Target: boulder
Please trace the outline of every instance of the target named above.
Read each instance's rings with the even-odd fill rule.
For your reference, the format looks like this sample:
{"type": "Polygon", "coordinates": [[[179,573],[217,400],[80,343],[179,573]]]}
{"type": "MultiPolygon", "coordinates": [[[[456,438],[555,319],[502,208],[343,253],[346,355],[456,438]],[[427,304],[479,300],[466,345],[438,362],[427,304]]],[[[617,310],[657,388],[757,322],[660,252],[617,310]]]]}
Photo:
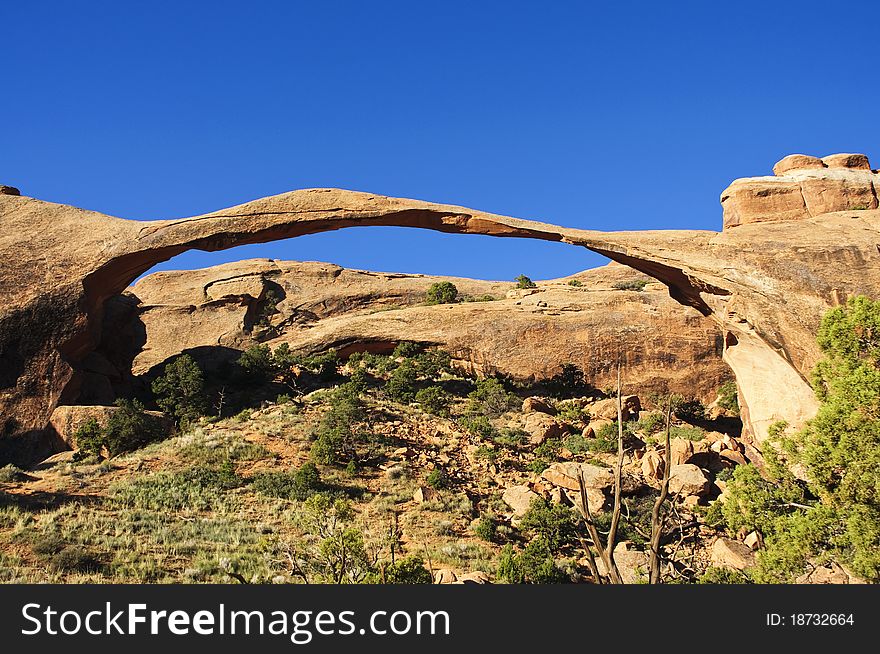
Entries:
{"type": "Polygon", "coordinates": [[[762,537],[760,533],[756,531],[753,531],[746,535],[743,541],[744,544],[754,551],[760,549],[763,545],[763,541],[762,537]]]}
{"type": "Polygon", "coordinates": [[[506,488],[502,496],[502,500],[513,509],[513,513],[514,517],[520,517],[525,514],[533,500],[539,497],[536,493],[531,490],[528,486],[522,485],[516,485],[506,488]]]}
{"type": "Polygon", "coordinates": [[[710,555],[712,564],[716,566],[742,570],[754,566],[755,562],[755,555],[750,547],[738,541],[722,537],[716,540],[711,549],[710,555]]]}
{"type": "MultiPolygon", "coordinates": [[[[612,421],[616,421],[618,417],[617,404],[617,398],[608,398],[610,399],[600,400],[589,407],[589,412],[592,419],[602,419],[612,421]]],[[[638,396],[634,395],[626,395],[621,397],[622,413],[624,422],[638,416],[641,409],[641,405],[638,396]]]]}
{"type": "Polygon", "coordinates": [[[566,427],[547,414],[535,412],[526,415],[523,421],[523,430],[529,434],[529,445],[540,445],[550,438],[558,438],[567,432],[566,427]]]}
{"type": "MultiPolygon", "coordinates": [[[[599,513],[604,512],[608,501],[608,496],[602,490],[588,487],[586,489],[587,493],[588,507],[591,513],[599,513]]],[[[580,511],[581,503],[581,492],[563,488],[561,489],[569,503],[580,511]]]]}
{"type": "Polygon", "coordinates": [[[785,157],[773,166],[773,172],[775,176],[780,176],[792,170],[819,169],[827,167],[820,158],[812,156],[799,154],[793,154],[785,157]]]}
{"type": "Polygon", "coordinates": [[[451,584],[457,582],[457,576],[454,571],[444,568],[440,568],[434,574],[434,584],[451,584]]]}
{"type": "MultiPolygon", "coordinates": [[[[648,567],[649,561],[647,552],[631,549],[627,542],[621,542],[616,545],[614,549],[614,561],[622,580],[626,584],[635,584],[644,583],[648,575],[648,567]]],[[[597,559],[597,566],[601,574],[606,574],[606,570],[604,564],[601,559],[597,559]]]]}
{"type": "Polygon", "coordinates": [[[842,153],[825,156],[821,160],[826,167],[831,168],[839,168],[865,170],[870,171],[871,167],[867,156],[859,153],[842,153]]]}
{"type": "Polygon", "coordinates": [[[708,478],[698,466],[691,464],[681,464],[679,465],[673,465],[670,470],[670,480],[669,484],[670,492],[684,496],[693,496],[702,497],[706,495],[710,492],[712,484],[708,478]]]}
{"type": "Polygon", "coordinates": [[[541,473],[542,477],[554,485],[567,489],[577,491],[579,490],[578,473],[579,469],[583,474],[585,487],[601,490],[607,490],[613,486],[614,477],[610,470],[586,463],[569,462],[557,463],[552,464],[541,473]]]}
{"type": "Polygon", "coordinates": [[[640,462],[642,474],[647,483],[655,486],[663,481],[664,469],[664,461],[662,455],[655,450],[650,450],[645,453],[640,462]]]}
{"type": "Polygon", "coordinates": [[[557,414],[557,411],[552,404],[551,401],[546,398],[536,397],[528,397],[523,401],[522,408],[522,412],[525,413],[539,412],[553,416],[557,414]]]}
{"type": "Polygon", "coordinates": [[[420,504],[431,501],[437,498],[439,492],[433,488],[426,486],[420,486],[415,491],[413,495],[413,499],[420,504]]]}
{"type": "Polygon", "coordinates": [[[20,192],[18,188],[12,186],[4,185],[0,185],[0,195],[20,196],[20,192]]]}

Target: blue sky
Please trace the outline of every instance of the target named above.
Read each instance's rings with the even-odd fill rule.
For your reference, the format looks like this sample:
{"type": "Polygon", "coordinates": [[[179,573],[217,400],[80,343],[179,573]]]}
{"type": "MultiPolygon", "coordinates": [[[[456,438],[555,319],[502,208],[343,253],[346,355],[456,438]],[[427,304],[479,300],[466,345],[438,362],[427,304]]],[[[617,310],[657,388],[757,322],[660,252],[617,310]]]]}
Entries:
{"type": "MultiPolygon", "coordinates": [[[[171,218],[198,214],[296,188],[332,186],[455,204],[576,227],[601,229],[720,228],[719,192],[735,177],[768,174],[773,163],[787,153],[865,152],[880,167],[880,90],[875,30],[880,14],[878,2],[616,2],[612,3],[422,2],[35,2],[4,5],[0,59],[5,73],[0,92],[0,183],[18,186],[24,194],[135,219],[171,218]]],[[[322,260],[359,268],[507,279],[523,272],[537,279],[560,276],[603,263],[601,257],[561,244],[383,228],[359,228],[217,253],[187,253],[163,268],[192,268],[248,257],[322,260]]]]}

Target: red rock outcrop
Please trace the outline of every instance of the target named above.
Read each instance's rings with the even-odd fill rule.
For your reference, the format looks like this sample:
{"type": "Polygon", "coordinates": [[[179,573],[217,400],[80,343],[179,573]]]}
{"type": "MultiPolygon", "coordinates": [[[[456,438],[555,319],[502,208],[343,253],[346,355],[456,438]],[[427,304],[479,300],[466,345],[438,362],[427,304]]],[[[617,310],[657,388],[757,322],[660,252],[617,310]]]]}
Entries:
{"type": "Polygon", "coordinates": [[[721,202],[724,209],[723,224],[725,229],[749,223],[784,220],[799,220],[837,211],[877,209],[878,205],[878,189],[880,185],[880,175],[872,171],[867,156],[860,154],[839,154],[820,158],[797,154],[786,157],[773,166],[774,176],[738,179],[722,192],[721,202]]]}

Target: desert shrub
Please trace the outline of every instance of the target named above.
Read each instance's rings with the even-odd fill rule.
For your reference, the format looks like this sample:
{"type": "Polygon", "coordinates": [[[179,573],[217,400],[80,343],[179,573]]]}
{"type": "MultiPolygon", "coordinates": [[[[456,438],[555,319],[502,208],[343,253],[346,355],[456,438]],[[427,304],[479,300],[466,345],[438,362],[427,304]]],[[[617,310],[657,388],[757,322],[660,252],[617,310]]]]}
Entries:
{"type": "Polygon", "coordinates": [[[527,276],[522,273],[513,280],[517,282],[517,288],[522,289],[527,289],[536,288],[536,284],[527,276]]]}
{"type": "Polygon", "coordinates": [[[649,435],[653,434],[665,429],[665,417],[662,413],[656,412],[651,412],[637,422],[635,426],[635,429],[649,435]]]}
{"type": "Polygon", "coordinates": [[[494,441],[498,444],[506,447],[517,448],[525,446],[529,443],[529,434],[521,429],[504,429],[494,437],[494,441]]]}
{"type": "Polygon", "coordinates": [[[702,402],[698,399],[684,399],[675,403],[673,411],[675,416],[679,419],[690,423],[702,421],[706,419],[706,409],[702,402]]]}
{"type": "Polygon", "coordinates": [[[536,458],[527,464],[526,469],[537,474],[540,474],[550,466],[550,461],[544,458],[538,457],[540,458],[536,458]]]}
{"type": "Polygon", "coordinates": [[[430,571],[425,567],[424,561],[420,556],[414,555],[410,555],[393,563],[385,565],[381,573],[372,575],[371,583],[381,582],[383,575],[385,584],[431,584],[433,581],[430,571]]]}
{"type": "Polygon", "coordinates": [[[278,293],[273,289],[268,289],[264,295],[257,314],[255,324],[259,326],[268,326],[272,315],[278,313],[277,306],[281,299],[278,293]]]}
{"type": "Polygon", "coordinates": [[[26,473],[13,464],[8,464],[0,469],[0,483],[13,483],[27,480],[28,477],[26,473]]]}
{"type": "Polygon", "coordinates": [[[751,583],[751,579],[743,572],[725,567],[721,567],[709,566],[698,579],[697,584],[709,584],[714,585],[723,584],[744,584],[751,583]]]}
{"type": "Polygon", "coordinates": [[[359,444],[369,439],[370,435],[362,428],[367,416],[366,407],[360,397],[358,387],[348,383],[340,386],[330,397],[330,408],[321,420],[314,434],[314,441],[311,453],[314,459],[320,463],[329,464],[345,463],[358,457],[357,449],[359,444]]]}
{"type": "Polygon", "coordinates": [[[448,475],[444,469],[440,467],[436,467],[427,474],[426,479],[426,483],[433,488],[439,490],[444,489],[449,487],[451,481],[448,475]]]}
{"type": "Polygon", "coordinates": [[[312,462],[306,462],[299,468],[289,472],[277,471],[270,471],[258,473],[253,480],[253,488],[258,492],[268,496],[301,501],[305,500],[316,493],[323,491],[324,487],[317,467],[312,462]]]}
{"type": "Polygon", "coordinates": [[[728,412],[734,415],[739,415],[738,389],[735,381],[729,381],[720,386],[719,393],[718,406],[728,412]]]}
{"type": "Polygon", "coordinates": [[[100,427],[96,419],[89,419],[78,429],[75,436],[80,458],[91,455],[99,456],[105,447],[110,456],[114,456],[141,448],[164,437],[166,433],[159,421],[154,417],[145,413],[143,404],[136,400],[121,399],[116,402],[117,409],[110,417],[104,427],[100,427]]]}
{"type": "Polygon", "coordinates": [[[276,365],[271,348],[267,345],[253,345],[245,350],[240,356],[237,362],[246,375],[261,382],[268,381],[274,378],[277,371],[276,365]]]}
{"type": "Polygon", "coordinates": [[[557,413],[557,417],[562,420],[572,423],[585,422],[589,422],[589,413],[581,406],[573,402],[565,402],[556,405],[557,413]]]}
{"type": "Polygon", "coordinates": [[[304,536],[289,544],[293,556],[305,581],[313,583],[322,582],[341,584],[359,583],[375,579],[375,570],[366,549],[362,533],[353,525],[355,514],[349,501],[339,498],[334,498],[324,493],[317,493],[303,502],[294,519],[295,525],[304,536]]]}
{"type": "Polygon", "coordinates": [[[477,296],[467,295],[459,297],[461,302],[485,302],[494,301],[500,299],[490,294],[483,294],[477,296]]]}
{"type": "Polygon", "coordinates": [[[635,291],[639,292],[643,291],[647,284],[647,281],[643,280],[626,280],[617,282],[612,285],[612,288],[616,290],[629,291],[635,291]]]}
{"type": "Polygon", "coordinates": [[[426,304],[431,305],[444,304],[448,304],[456,302],[458,295],[458,290],[453,283],[447,281],[432,284],[429,288],[426,294],[426,304]]]}
{"type": "Polygon", "coordinates": [[[418,378],[418,371],[413,362],[407,359],[402,362],[394,371],[386,383],[385,388],[386,394],[392,399],[399,402],[407,403],[413,401],[417,392],[418,378]]]}
{"type": "Polygon", "coordinates": [[[501,416],[505,413],[518,407],[520,402],[516,395],[510,393],[498,379],[492,378],[486,378],[477,381],[475,390],[468,394],[467,413],[474,416],[480,415],[492,418],[501,416]]]}
{"type": "Polygon", "coordinates": [[[498,538],[496,521],[490,516],[484,515],[473,524],[473,531],[476,536],[481,539],[488,542],[496,542],[498,538]]]}
{"type": "Polygon", "coordinates": [[[563,441],[563,446],[573,454],[584,454],[592,450],[591,447],[591,440],[585,438],[581,433],[574,433],[565,437],[563,441]]]}
{"type": "Polygon", "coordinates": [[[537,537],[543,538],[553,552],[577,541],[577,519],[574,511],[570,508],[561,504],[550,503],[541,498],[534,498],[524,516],[520,517],[519,528],[523,531],[537,537]]]}
{"type": "Polygon", "coordinates": [[[619,433],[618,424],[616,421],[604,424],[598,431],[593,439],[589,439],[588,446],[591,451],[599,453],[605,453],[616,452],[618,448],[618,439],[619,433]]]}
{"type": "Polygon", "coordinates": [[[672,425],[670,428],[670,438],[680,438],[693,441],[701,441],[705,436],[705,432],[699,428],[691,426],[672,425]]]}
{"type": "Polygon", "coordinates": [[[496,576],[505,583],[518,584],[526,583],[535,584],[563,583],[569,580],[565,574],[556,564],[550,547],[543,538],[536,538],[528,544],[522,552],[517,553],[511,544],[506,545],[499,556],[496,572],[496,576]]]}
{"type": "Polygon", "coordinates": [[[415,401],[419,403],[423,410],[438,416],[449,416],[449,408],[452,401],[452,396],[439,386],[431,386],[419,390],[415,396],[415,401]]]}
{"type": "MultiPolygon", "coordinates": [[[[297,357],[292,357],[288,366],[297,366],[309,372],[322,380],[326,381],[333,378],[336,374],[340,363],[338,352],[334,348],[325,352],[313,355],[297,357]]],[[[274,353],[276,360],[280,366],[284,367],[286,356],[283,354],[279,355],[279,349],[287,347],[283,343],[274,353]]]]}
{"type": "Polygon", "coordinates": [[[573,279],[569,280],[568,285],[574,287],[579,287],[583,286],[582,282],[580,280],[576,279],[573,279]]]}
{"type": "Polygon", "coordinates": [[[162,375],[152,382],[152,391],[160,408],[168,415],[174,418],[179,425],[185,427],[205,414],[207,405],[204,379],[201,369],[191,356],[184,354],[167,365],[164,370],[162,375]]]}
{"type": "Polygon", "coordinates": [[[451,371],[451,358],[448,352],[435,348],[420,353],[412,359],[420,375],[428,379],[434,379],[440,376],[445,372],[451,371]]]}
{"type": "Polygon", "coordinates": [[[466,416],[458,420],[459,424],[471,434],[485,440],[494,440],[500,435],[498,431],[486,416],[479,415],[471,417],[466,416]]]}

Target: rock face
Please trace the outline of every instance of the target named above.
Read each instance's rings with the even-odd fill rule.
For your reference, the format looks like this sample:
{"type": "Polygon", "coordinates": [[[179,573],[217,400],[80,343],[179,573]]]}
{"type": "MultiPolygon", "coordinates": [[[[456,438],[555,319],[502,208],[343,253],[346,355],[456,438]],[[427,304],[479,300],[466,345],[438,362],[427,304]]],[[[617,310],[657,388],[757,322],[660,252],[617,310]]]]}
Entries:
{"type": "Polygon", "coordinates": [[[451,232],[560,241],[588,248],[666,283],[672,298],[716,320],[724,340],[724,358],[737,376],[744,422],[760,443],[771,423],[783,418],[795,427],[814,414],[817,404],[806,378],[820,354],[814,338],[822,313],[856,293],[880,296],[880,212],[877,208],[876,179],[861,156],[826,156],[822,168],[788,169],[782,176],[734,183],[723,196],[727,228],[722,232],[673,230],[611,233],[564,228],[445,205],[332,189],[314,189],[281,194],[193,218],[145,222],[126,220],[17,195],[0,194],[0,413],[0,461],[32,461],[52,452],[44,431],[54,407],[76,401],[85,378],[82,366],[103,364],[88,359],[100,342],[106,299],[117,295],[149,268],[188,249],[215,250],[355,226],[375,225],[416,227],[451,232]]]}
{"type": "Polygon", "coordinates": [[[725,229],[749,223],[784,220],[800,220],[838,211],[876,209],[878,205],[878,189],[880,185],[880,176],[872,171],[867,156],[860,154],[839,154],[821,158],[804,155],[789,155],[773,166],[774,177],[756,177],[737,180],[722,193],[721,200],[724,211],[723,223],[725,229]]]}
{"type": "MultiPolygon", "coordinates": [[[[459,367],[478,374],[502,374],[520,380],[546,379],[560,372],[564,364],[574,363],[583,369],[589,382],[602,389],[615,383],[611,353],[623,350],[627,382],[651,392],[679,392],[711,399],[729,370],[721,360],[723,345],[713,324],[692,308],[682,308],[656,283],[640,293],[614,291],[613,283],[643,276],[618,263],[577,274],[581,287],[570,286],[567,279],[541,282],[531,295],[521,299],[505,297],[514,284],[463,279],[347,270],[331,264],[252,260],[197,271],[159,272],[140,280],[125,296],[111,299],[98,354],[118,368],[130,368],[132,375],[143,375],[185,350],[212,348],[242,350],[257,342],[288,343],[296,351],[315,352],[333,347],[346,354],[359,350],[390,351],[400,340],[413,340],[447,349],[459,367]],[[424,306],[425,291],[435,282],[452,281],[462,296],[498,298],[490,301],[424,306]],[[257,319],[271,293],[276,311],[261,324],[257,319]],[[126,344],[143,343],[126,355],[126,344]]],[[[538,398],[527,399],[529,409],[554,413],[551,406],[540,407],[538,398]]],[[[93,381],[91,388],[100,388],[102,383],[93,381]]]]}

